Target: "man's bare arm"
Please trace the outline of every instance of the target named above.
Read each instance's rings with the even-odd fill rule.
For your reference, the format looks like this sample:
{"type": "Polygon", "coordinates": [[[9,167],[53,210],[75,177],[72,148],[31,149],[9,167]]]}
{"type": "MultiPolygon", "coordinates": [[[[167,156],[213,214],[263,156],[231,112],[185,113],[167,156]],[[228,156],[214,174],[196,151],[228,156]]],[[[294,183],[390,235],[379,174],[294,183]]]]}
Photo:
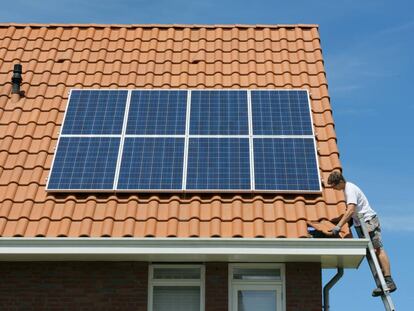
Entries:
{"type": "Polygon", "coordinates": [[[356,207],[356,205],[354,204],[348,204],[345,213],[337,225],[339,227],[341,227],[350,220],[355,211],[356,207]]]}
{"type": "Polygon", "coordinates": [[[349,221],[355,211],[356,207],[356,205],[354,204],[348,204],[345,213],[342,217],[338,224],[334,227],[331,231],[333,235],[337,235],[339,232],[342,226],[349,221]]]}

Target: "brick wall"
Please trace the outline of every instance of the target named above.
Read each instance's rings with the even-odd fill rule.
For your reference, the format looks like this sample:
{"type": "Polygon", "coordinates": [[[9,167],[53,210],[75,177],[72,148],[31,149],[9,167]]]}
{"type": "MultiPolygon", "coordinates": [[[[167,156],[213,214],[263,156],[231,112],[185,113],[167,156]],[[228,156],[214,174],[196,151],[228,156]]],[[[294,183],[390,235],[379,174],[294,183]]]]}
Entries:
{"type": "MultiPolygon", "coordinates": [[[[147,311],[148,277],[148,264],[137,262],[0,262],[0,311],[12,311],[53,310],[59,311],[74,310],[85,311],[94,310],[147,311]]],[[[314,263],[287,263],[286,268],[286,289],[287,311],[321,311],[321,273],[320,264],[314,263]]],[[[226,311],[228,307],[228,263],[206,263],[205,292],[205,311],[226,311]]]]}
{"type": "Polygon", "coordinates": [[[206,263],[205,286],[205,311],[223,311],[228,309],[228,263],[206,263]]]}
{"type": "Polygon", "coordinates": [[[80,311],[93,310],[145,311],[147,304],[148,264],[136,262],[0,262],[0,310],[4,311],[59,310],[76,310],[80,311]]]}
{"type": "Polygon", "coordinates": [[[322,290],[321,267],[319,263],[286,263],[286,311],[322,311],[322,290]]]}

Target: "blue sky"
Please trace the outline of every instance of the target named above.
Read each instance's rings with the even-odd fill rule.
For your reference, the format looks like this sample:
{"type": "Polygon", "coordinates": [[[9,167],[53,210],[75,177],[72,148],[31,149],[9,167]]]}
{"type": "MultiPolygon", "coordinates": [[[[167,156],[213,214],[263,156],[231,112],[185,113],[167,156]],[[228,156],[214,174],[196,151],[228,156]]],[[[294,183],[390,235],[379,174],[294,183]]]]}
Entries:
{"type": "MultiPolygon", "coordinates": [[[[414,296],[409,291],[414,274],[412,268],[413,243],[410,234],[414,234],[414,216],[412,191],[414,171],[413,159],[414,145],[414,120],[413,81],[414,63],[413,59],[414,43],[414,1],[358,0],[328,1],[226,0],[169,0],[136,1],[80,0],[15,0],[1,2],[0,22],[73,23],[127,23],[230,24],[279,24],[304,23],[319,24],[326,69],[344,173],[349,180],[354,182],[362,188],[382,220],[384,245],[391,259],[393,274],[399,290],[392,295],[399,311],[412,310],[414,296]]],[[[379,298],[372,298],[371,293],[374,283],[365,262],[358,270],[346,270],[344,276],[332,290],[331,309],[337,311],[382,310],[382,305],[379,298]]],[[[336,271],[328,271],[323,274],[325,283],[336,271]]]]}

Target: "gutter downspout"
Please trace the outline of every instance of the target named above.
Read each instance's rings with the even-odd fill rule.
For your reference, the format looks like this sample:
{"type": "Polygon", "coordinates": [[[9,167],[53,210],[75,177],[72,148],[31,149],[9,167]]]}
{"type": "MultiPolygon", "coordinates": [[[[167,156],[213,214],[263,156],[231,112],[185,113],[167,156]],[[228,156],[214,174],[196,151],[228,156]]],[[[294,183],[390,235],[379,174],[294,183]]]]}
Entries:
{"type": "Polygon", "coordinates": [[[329,301],[329,292],[332,287],[341,279],[344,273],[344,269],[340,267],[338,267],[337,270],[337,274],[324,286],[323,291],[323,309],[324,311],[328,311],[330,310],[329,301]]]}

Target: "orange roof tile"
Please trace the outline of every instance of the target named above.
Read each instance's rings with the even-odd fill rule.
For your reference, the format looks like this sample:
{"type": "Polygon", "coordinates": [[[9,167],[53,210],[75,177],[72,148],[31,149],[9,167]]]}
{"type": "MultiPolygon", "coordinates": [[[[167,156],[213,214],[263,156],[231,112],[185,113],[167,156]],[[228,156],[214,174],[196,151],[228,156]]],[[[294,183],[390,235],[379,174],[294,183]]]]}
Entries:
{"type": "MultiPolygon", "coordinates": [[[[127,195],[83,194],[53,195],[46,192],[45,187],[70,88],[301,88],[310,90],[312,110],[322,179],[326,180],[331,170],[340,168],[340,164],[317,25],[68,25],[42,25],[0,24],[0,237],[53,237],[225,237],[308,237],[307,226],[313,224],[322,232],[346,210],[343,195],[329,188],[324,189],[322,195],[254,195],[248,194],[204,195],[127,195]],[[11,77],[14,63],[23,64],[23,80],[22,87],[25,97],[16,102],[11,100],[11,77]]],[[[350,234],[347,228],[343,235],[350,234]]]]}

